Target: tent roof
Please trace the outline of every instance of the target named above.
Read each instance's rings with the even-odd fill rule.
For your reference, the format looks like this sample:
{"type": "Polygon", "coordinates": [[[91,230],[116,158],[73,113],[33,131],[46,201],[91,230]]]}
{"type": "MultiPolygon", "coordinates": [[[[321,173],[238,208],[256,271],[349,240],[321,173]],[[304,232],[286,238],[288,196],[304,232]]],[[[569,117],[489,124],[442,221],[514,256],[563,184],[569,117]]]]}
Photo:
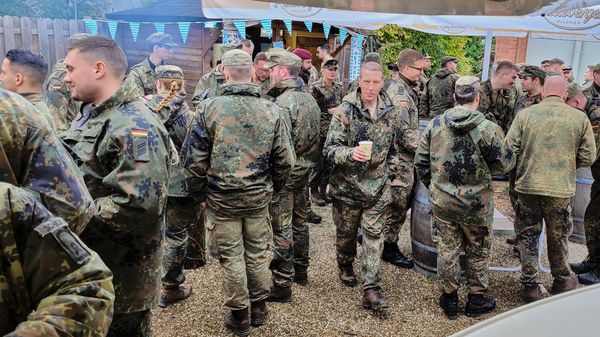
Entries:
{"type": "Polygon", "coordinates": [[[437,0],[330,0],[259,0],[257,1],[302,6],[318,7],[322,8],[368,12],[413,14],[428,15],[446,15],[450,14],[465,15],[524,15],[529,14],[545,6],[556,2],[556,0],[447,0],[443,1],[437,0]]]}
{"type": "Polygon", "coordinates": [[[202,0],[166,0],[144,7],[110,13],[106,13],[107,19],[116,20],[120,20],[132,22],[202,22],[215,20],[206,18],[202,10],[202,0]]]}

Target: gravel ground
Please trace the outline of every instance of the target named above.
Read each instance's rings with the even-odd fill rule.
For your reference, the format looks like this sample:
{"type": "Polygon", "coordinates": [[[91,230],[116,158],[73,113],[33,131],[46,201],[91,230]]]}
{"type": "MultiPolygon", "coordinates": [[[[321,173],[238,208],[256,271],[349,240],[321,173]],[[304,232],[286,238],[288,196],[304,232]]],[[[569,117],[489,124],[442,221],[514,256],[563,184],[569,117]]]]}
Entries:
{"type": "MultiPolygon", "coordinates": [[[[338,281],[335,257],[335,230],[331,217],[330,206],[315,209],[325,220],[319,225],[310,224],[311,246],[311,265],[309,269],[309,284],[305,286],[293,285],[294,299],[291,303],[269,304],[269,314],[264,326],[252,329],[253,336],[447,336],[493,316],[522,305],[518,295],[520,285],[518,281],[519,273],[499,272],[490,272],[490,295],[497,299],[497,308],[493,313],[474,319],[462,315],[455,321],[447,320],[438,306],[439,291],[434,277],[425,277],[412,270],[400,269],[382,261],[382,289],[392,306],[382,313],[374,313],[361,308],[362,293],[359,286],[352,288],[345,287],[338,281]]],[[[194,293],[189,299],[165,309],[156,308],[153,312],[152,325],[156,337],[203,336],[233,336],[223,327],[222,318],[225,311],[221,305],[221,275],[217,259],[210,259],[206,266],[197,270],[187,271],[187,280],[194,286],[194,293]]],[[[491,266],[517,266],[519,261],[513,256],[512,249],[505,242],[507,237],[494,235],[491,266]]],[[[408,220],[402,230],[399,245],[403,252],[410,254],[410,225],[408,220]]],[[[571,261],[580,261],[587,253],[585,246],[570,243],[571,261]]],[[[550,274],[542,274],[541,280],[546,289],[551,286],[552,280],[550,274]]],[[[466,290],[460,289],[460,305],[464,307],[466,300],[466,290]]],[[[354,269],[358,272],[361,261],[360,254],[354,269]]],[[[500,186],[497,194],[506,193],[500,186]]],[[[508,200],[506,195],[498,198],[508,200]]]]}

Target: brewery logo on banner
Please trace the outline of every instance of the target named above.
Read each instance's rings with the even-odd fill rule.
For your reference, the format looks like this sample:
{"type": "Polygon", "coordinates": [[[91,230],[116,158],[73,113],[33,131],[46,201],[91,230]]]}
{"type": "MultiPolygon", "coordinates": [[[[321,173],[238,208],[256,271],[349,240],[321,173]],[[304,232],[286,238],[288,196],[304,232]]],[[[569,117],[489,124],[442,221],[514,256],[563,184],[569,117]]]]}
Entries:
{"type": "Polygon", "coordinates": [[[312,7],[304,6],[293,5],[281,4],[272,4],[273,8],[280,8],[287,13],[292,16],[300,18],[306,18],[311,17],[319,13],[323,9],[321,8],[312,7]]]}
{"type": "Polygon", "coordinates": [[[565,1],[552,10],[549,13],[541,14],[547,22],[556,27],[565,30],[574,31],[591,29],[600,25],[600,9],[588,6],[585,1],[577,2],[574,6],[570,6],[571,1],[565,1]]]}
{"type": "Polygon", "coordinates": [[[456,35],[464,33],[468,29],[465,27],[447,26],[440,26],[440,29],[445,32],[449,34],[456,35]]]}

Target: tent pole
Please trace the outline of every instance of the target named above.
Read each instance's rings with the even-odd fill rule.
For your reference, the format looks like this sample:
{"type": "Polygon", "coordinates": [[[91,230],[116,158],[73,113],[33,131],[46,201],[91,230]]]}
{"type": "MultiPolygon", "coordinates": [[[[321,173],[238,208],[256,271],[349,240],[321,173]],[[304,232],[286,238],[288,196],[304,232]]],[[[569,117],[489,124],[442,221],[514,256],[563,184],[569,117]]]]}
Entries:
{"type": "Polygon", "coordinates": [[[576,41],[573,53],[572,61],[571,65],[572,67],[572,71],[576,78],[577,77],[578,77],[581,59],[582,45],[582,41],[576,41]]]}
{"type": "Polygon", "coordinates": [[[488,79],[489,77],[490,59],[492,44],[493,34],[493,30],[491,29],[486,30],[485,46],[483,62],[482,71],[482,76],[481,80],[484,81],[488,79]]]}

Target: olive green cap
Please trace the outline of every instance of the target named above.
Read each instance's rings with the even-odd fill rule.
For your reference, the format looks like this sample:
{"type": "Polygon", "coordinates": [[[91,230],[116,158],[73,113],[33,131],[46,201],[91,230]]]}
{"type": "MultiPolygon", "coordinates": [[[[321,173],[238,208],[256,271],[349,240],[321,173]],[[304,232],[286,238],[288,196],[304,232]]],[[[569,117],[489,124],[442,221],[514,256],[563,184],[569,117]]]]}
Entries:
{"type": "Polygon", "coordinates": [[[479,92],[480,86],[480,81],[478,77],[472,76],[463,76],[458,79],[455,84],[455,93],[458,95],[465,96],[470,94],[474,92],[479,92]]]}
{"type": "Polygon", "coordinates": [[[567,100],[569,100],[576,96],[576,95],[583,90],[581,88],[577,83],[573,82],[574,83],[569,83],[567,87],[567,100]]]}
{"type": "Polygon", "coordinates": [[[156,67],[155,71],[156,73],[156,77],[159,79],[176,79],[183,80],[184,78],[183,72],[182,69],[176,66],[172,65],[161,65],[157,67],[156,67]]]}
{"type": "Polygon", "coordinates": [[[234,49],[224,53],[221,58],[221,64],[224,66],[252,66],[252,57],[246,52],[240,49],[234,49]]]}
{"type": "Polygon", "coordinates": [[[267,58],[267,63],[263,66],[266,68],[271,68],[278,65],[287,66],[300,66],[302,62],[301,58],[293,53],[285,50],[274,49],[270,49],[266,52],[267,58]]]}
{"type": "Polygon", "coordinates": [[[172,38],[171,35],[164,33],[157,32],[152,34],[146,39],[146,43],[149,45],[156,45],[154,44],[163,45],[169,47],[174,47],[178,46],[176,43],[172,42],[172,38]]]}

